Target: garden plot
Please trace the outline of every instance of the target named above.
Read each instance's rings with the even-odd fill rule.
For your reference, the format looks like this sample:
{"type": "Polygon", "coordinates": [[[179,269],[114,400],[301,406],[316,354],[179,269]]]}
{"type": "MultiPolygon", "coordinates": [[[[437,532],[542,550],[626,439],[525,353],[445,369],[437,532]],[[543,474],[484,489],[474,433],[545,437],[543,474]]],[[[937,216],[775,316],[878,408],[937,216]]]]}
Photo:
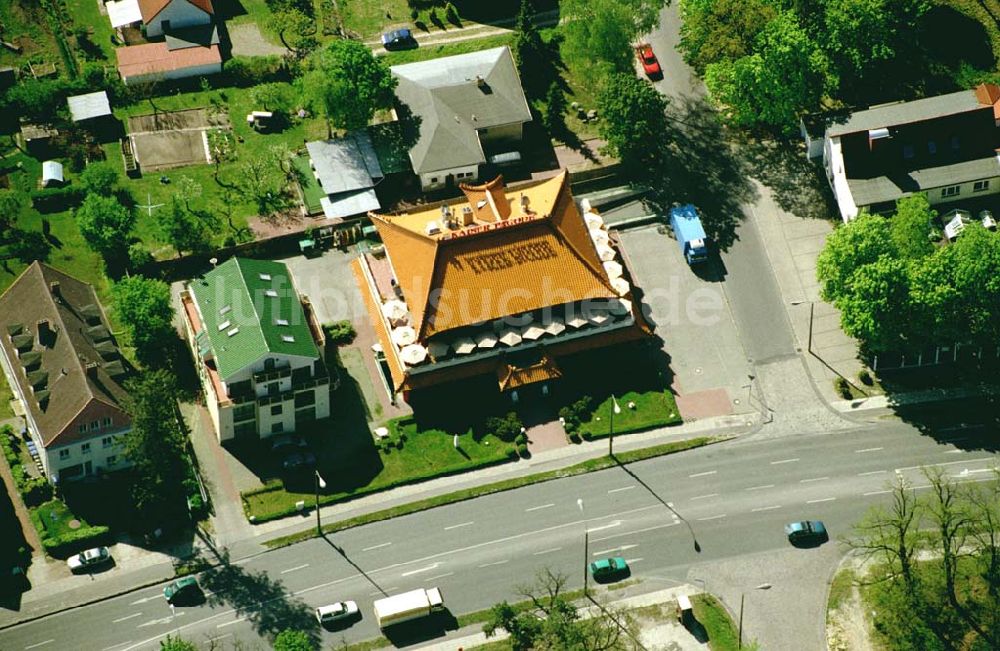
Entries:
{"type": "Polygon", "coordinates": [[[142,169],[149,171],[211,162],[207,134],[208,130],[218,128],[228,128],[229,124],[225,116],[209,114],[204,108],[129,117],[130,136],[137,161],[142,169]]]}

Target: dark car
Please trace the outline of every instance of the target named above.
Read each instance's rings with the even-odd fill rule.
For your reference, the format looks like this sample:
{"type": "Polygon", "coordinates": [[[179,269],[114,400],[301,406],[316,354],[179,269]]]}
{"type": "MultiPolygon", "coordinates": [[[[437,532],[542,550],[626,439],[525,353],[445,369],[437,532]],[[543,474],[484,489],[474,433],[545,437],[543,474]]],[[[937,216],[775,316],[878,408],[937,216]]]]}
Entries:
{"type": "Polygon", "coordinates": [[[828,534],[824,524],[820,521],[800,521],[785,525],[785,532],[789,540],[793,544],[817,544],[822,543],[828,540],[828,534]]]}
{"type": "Polygon", "coordinates": [[[282,467],[286,470],[291,471],[315,467],[316,461],[316,456],[310,451],[304,450],[302,451],[294,451],[286,455],[282,463],[282,467]]]}
{"type": "Polygon", "coordinates": [[[170,605],[179,605],[187,603],[195,603],[201,600],[204,596],[198,583],[196,578],[192,576],[177,579],[173,581],[164,588],[163,593],[165,598],[170,605]]]}
{"type": "Polygon", "coordinates": [[[305,448],[308,444],[302,437],[294,434],[281,434],[270,438],[270,449],[275,452],[279,452],[287,450],[292,450],[298,448],[305,448]]]}
{"type": "Polygon", "coordinates": [[[417,42],[409,29],[404,28],[383,33],[381,39],[383,47],[387,50],[394,50],[412,48],[417,46],[417,42]]]}

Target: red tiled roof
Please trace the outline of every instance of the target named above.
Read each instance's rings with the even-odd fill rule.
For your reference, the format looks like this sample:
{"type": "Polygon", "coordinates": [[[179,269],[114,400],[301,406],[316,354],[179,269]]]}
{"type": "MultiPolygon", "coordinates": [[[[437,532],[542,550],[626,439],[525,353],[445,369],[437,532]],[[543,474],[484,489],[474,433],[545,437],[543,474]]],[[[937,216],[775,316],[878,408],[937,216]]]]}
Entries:
{"type": "Polygon", "coordinates": [[[170,51],[165,42],[159,42],[118,48],[116,52],[119,72],[124,77],[159,73],[222,62],[221,53],[217,44],[206,47],[192,47],[170,51]]]}
{"type": "Polygon", "coordinates": [[[211,0],[139,0],[140,11],[144,22],[148,22],[157,15],[167,6],[173,1],[182,2],[186,2],[196,7],[209,14],[215,14],[211,0]]]}

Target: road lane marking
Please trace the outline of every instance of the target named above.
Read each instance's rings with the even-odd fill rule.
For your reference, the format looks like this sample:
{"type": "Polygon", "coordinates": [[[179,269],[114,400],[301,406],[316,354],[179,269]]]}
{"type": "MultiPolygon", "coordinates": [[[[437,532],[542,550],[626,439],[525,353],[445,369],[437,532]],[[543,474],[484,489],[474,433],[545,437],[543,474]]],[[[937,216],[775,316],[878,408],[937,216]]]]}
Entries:
{"type": "Polygon", "coordinates": [[[761,507],[752,509],[752,512],[758,512],[772,510],[781,508],[781,506],[779,505],[771,505],[773,506],[761,507]]]}
{"type": "Polygon", "coordinates": [[[864,493],[863,496],[871,496],[883,494],[887,494],[893,492],[890,490],[881,490],[879,491],[873,491],[864,493]]]}
{"type": "Polygon", "coordinates": [[[637,558],[624,559],[627,565],[631,565],[642,561],[643,560],[642,556],[637,558]]]}
{"type": "Polygon", "coordinates": [[[525,512],[530,512],[544,509],[549,508],[554,506],[554,503],[550,503],[548,504],[532,507],[525,509],[525,512]]]}
{"type": "Polygon", "coordinates": [[[949,462],[945,462],[933,464],[927,464],[894,469],[898,473],[904,471],[918,469],[959,464],[969,464],[981,461],[989,461],[993,460],[993,457],[979,457],[981,458],[960,460],[949,462]]]}
{"type": "Polygon", "coordinates": [[[247,617],[240,617],[232,621],[220,624],[216,626],[217,629],[222,628],[236,624],[241,623],[247,620],[247,617]]]}
{"type": "MultiPolygon", "coordinates": [[[[170,623],[172,620],[174,618],[169,616],[161,618],[148,621],[138,625],[137,628],[142,628],[159,624],[170,623]]],[[[178,617],[183,616],[184,613],[177,613],[176,616],[178,617]]]]}
{"type": "Polygon", "coordinates": [[[309,564],[304,564],[299,566],[298,566],[284,570],[281,571],[280,574],[284,574],[303,569],[309,567],[309,564]]]}
{"type": "Polygon", "coordinates": [[[162,592],[131,602],[130,605],[137,605],[141,604],[146,603],[153,600],[162,598],[162,592]]]}
{"type": "Polygon", "coordinates": [[[502,565],[508,563],[510,559],[505,559],[505,560],[494,562],[479,565],[478,568],[483,568],[502,565]]]}
{"type": "Polygon", "coordinates": [[[554,547],[556,548],[552,548],[532,553],[534,554],[532,555],[541,555],[553,552],[559,551],[563,548],[559,547],[554,547]]]}
{"type": "Polygon", "coordinates": [[[472,525],[474,524],[474,520],[458,524],[449,526],[444,528],[445,531],[451,530],[472,525]]]}
{"type": "Polygon", "coordinates": [[[635,488],[635,486],[633,485],[625,487],[608,490],[607,493],[609,494],[630,490],[635,488]]]}
{"type": "Polygon", "coordinates": [[[771,488],[775,486],[774,484],[770,484],[768,485],[763,485],[751,487],[745,489],[743,490],[749,491],[753,491],[763,489],[771,488]]]}
{"type": "Polygon", "coordinates": [[[45,645],[54,641],[54,639],[51,639],[41,642],[25,647],[26,650],[31,649],[45,645]]]}
{"type": "Polygon", "coordinates": [[[603,537],[604,538],[591,539],[591,544],[625,536],[634,535],[668,527],[676,526],[680,523],[677,521],[653,526],[640,530],[623,532],[603,537]]]}
{"type": "Polygon", "coordinates": [[[620,551],[622,552],[634,548],[638,546],[638,544],[629,544],[605,550],[591,553],[596,556],[606,555],[616,551],[620,551]]]}
{"type": "Polygon", "coordinates": [[[962,454],[967,452],[969,451],[958,449],[953,450],[945,451],[944,454],[962,454]]]}
{"type": "Polygon", "coordinates": [[[771,461],[769,465],[777,465],[795,462],[797,462],[801,460],[798,458],[790,458],[792,459],[787,459],[775,461],[771,461]]]}
{"type": "Polygon", "coordinates": [[[717,493],[713,493],[711,494],[704,495],[693,497],[692,496],[691,501],[706,499],[718,496],[720,495],[717,493]]]}
{"type": "Polygon", "coordinates": [[[405,577],[429,571],[433,570],[440,566],[440,563],[434,563],[434,564],[415,570],[402,574],[401,576],[405,577]]]}
{"type": "Polygon", "coordinates": [[[697,521],[709,521],[724,518],[726,517],[726,514],[718,514],[720,515],[716,515],[697,519],[697,521]]]}
{"type": "Polygon", "coordinates": [[[619,519],[612,522],[598,527],[596,527],[587,529],[587,533],[591,533],[620,526],[622,523],[619,519]]]}
{"type": "Polygon", "coordinates": [[[371,551],[377,549],[386,547],[391,545],[393,543],[391,542],[385,542],[387,543],[383,543],[376,545],[368,547],[362,549],[363,553],[365,551],[371,551]]]}
{"type": "Polygon", "coordinates": [[[800,483],[806,483],[820,481],[824,480],[828,480],[830,478],[827,476],[823,476],[825,477],[820,477],[800,480],[799,484],[800,483]]]}
{"type": "Polygon", "coordinates": [[[446,573],[430,577],[427,578],[427,581],[434,581],[454,575],[454,572],[450,572],[446,573]]]}
{"type": "Polygon", "coordinates": [[[868,448],[855,450],[855,453],[866,453],[871,452],[880,451],[884,449],[884,447],[871,447],[873,448],[868,448]]]}
{"type": "Polygon", "coordinates": [[[887,470],[874,470],[876,471],[871,471],[860,473],[859,472],[857,476],[868,476],[880,474],[884,474],[888,472],[887,470]]]}
{"type": "Polygon", "coordinates": [[[127,641],[123,642],[112,646],[106,647],[101,651],[111,651],[118,648],[131,643],[132,639],[127,641]]]}
{"type": "Polygon", "coordinates": [[[834,501],[838,498],[834,497],[830,497],[828,498],[824,498],[820,499],[810,500],[805,503],[809,504],[813,504],[834,501]]]}
{"type": "Polygon", "coordinates": [[[708,471],[689,475],[689,478],[694,478],[712,475],[716,474],[718,472],[715,470],[711,470],[713,471],[708,471]]]}
{"type": "Polygon", "coordinates": [[[128,616],[123,617],[113,620],[113,623],[117,623],[141,616],[143,614],[140,612],[136,613],[134,613],[128,616]]]}

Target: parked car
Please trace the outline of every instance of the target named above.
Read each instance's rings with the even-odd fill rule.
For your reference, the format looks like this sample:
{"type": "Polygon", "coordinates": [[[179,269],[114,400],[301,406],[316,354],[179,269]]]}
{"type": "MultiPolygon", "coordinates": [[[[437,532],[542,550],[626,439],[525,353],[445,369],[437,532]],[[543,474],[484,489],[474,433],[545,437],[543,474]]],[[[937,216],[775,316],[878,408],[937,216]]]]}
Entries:
{"type": "Polygon", "coordinates": [[[112,557],[108,548],[103,547],[92,548],[71,557],[67,560],[67,564],[73,573],[88,570],[112,561],[112,557]]]}
{"type": "Polygon", "coordinates": [[[412,48],[418,45],[410,30],[405,28],[391,31],[382,34],[381,39],[383,47],[387,50],[394,50],[412,48]]]}
{"type": "Polygon", "coordinates": [[[801,521],[790,523],[785,526],[785,532],[789,540],[793,544],[816,544],[824,542],[828,540],[828,534],[823,522],[819,521],[801,521]]]}
{"type": "Polygon", "coordinates": [[[196,602],[202,598],[203,594],[196,578],[192,576],[187,576],[175,580],[170,583],[164,588],[163,593],[165,598],[169,604],[174,605],[196,602]]]}
{"type": "Polygon", "coordinates": [[[289,471],[315,467],[316,462],[316,457],[310,450],[303,450],[301,451],[293,451],[286,455],[282,463],[283,468],[289,471]]]}
{"type": "Polygon", "coordinates": [[[317,620],[321,625],[340,622],[357,617],[361,613],[355,601],[345,601],[335,603],[317,608],[315,612],[317,620]]]}
{"type": "Polygon", "coordinates": [[[651,45],[647,43],[641,43],[635,46],[635,53],[641,64],[644,72],[649,79],[660,79],[664,76],[661,67],[654,53],[651,45]]]}
{"type": "Polygon", "coordinates": [[[302,437],[295,434],[281,434],[270,438],[271,450],[275,452],[282,451],[288,449],[305,448],[308,444],[302,437]]]}
{"type": "Polygon", "coordinates": [[[590,573],[595,580],[604,580],[619,576],[627,572],[629,568],[624,558],[620,557],[610,557],[590,563],[590,573]]]}

